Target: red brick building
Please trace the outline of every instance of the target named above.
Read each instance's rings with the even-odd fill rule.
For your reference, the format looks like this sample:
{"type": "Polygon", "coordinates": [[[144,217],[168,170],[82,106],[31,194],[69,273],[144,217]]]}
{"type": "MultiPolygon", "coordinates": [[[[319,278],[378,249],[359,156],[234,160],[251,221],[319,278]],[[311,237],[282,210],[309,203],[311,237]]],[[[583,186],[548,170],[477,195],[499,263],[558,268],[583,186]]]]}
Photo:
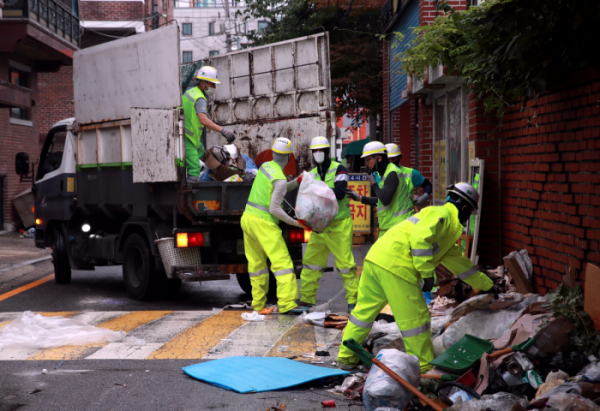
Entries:
{"type": "MultiPolygon", "coordinates": [[[[486,114],[481,103],[474,100],[459,78],[446,76],[439,68],[432,68],[424,84],[409,84],[393,56],[408,47],[413,27],[431,23],[437,14],[433,0],[399,0],[396,5],[390,0],[383,8],[383,30],[389,34],[384,45],[384,142],[398,143],[403,153],[402,165],[415,167],[434,184],[434,197],[431,202],[441,205],[445,197],[445,186],[456,181],[468,181],[469,155],[485,160],[482,213],[478,246],[479,265],[495,266],[502,263],[502,257],[514,250],[527,249],[533,261],[535,288],[543,294],[559,285],[569,263],[576,269],[579,281],[584,281],[586,263],[600,263],[600,82],[600,68],[591,68],[583,71],[552,92],[528,103],[524,109],[518,104],[503,118],[502,128],[496,114],[486,114]],[[393,32],[401,32],[406,36],[400,41],[393,32]],[[418,88],[418,94],[410,95],[418,88]]],[[[448,2],[458,10],[465,10],[471,1],[457,0],[448,2]]]]}

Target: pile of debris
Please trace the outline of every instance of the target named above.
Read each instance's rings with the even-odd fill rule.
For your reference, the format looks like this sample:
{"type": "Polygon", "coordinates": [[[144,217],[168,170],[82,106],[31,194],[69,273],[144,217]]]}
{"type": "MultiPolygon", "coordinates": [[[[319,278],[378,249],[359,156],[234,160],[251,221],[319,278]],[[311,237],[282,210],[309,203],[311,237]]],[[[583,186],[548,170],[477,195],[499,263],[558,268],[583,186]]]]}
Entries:
{"type": "MultiPolygon", "coordinates": [[[[357,399],[362,395],[366,410],[459,410],[464,411],[549,410],[600,410],[600,335],[594,322],[585,309],[582,288],[571,279],[572,269],[568,268],[564,283],[554,292],[544,296],[533,294],[531,262],[525,250],[520,253],[513,253],[505,258],[506,267],[484,270],[502,292],[497,300],[492,294],[481,294],[456,279],[442,280],[429,305],[435,358],[432,364],[436,367],[426,374],[420,376],[417,358],[405,354],[401,334],[388,309],[378,317],[363,347],[378,358],[382,363],[411,384],[435,404],[427,405],[423,398],[418,398],[374,364],[368,374],[356,373],[330,391],[341,393],[348,399],[357,399]]],[[[598,269],[588,264],[588,271],[598,269]]],[[[586,294],[591,298],[594,293],[590,290],[586,294]]]]}

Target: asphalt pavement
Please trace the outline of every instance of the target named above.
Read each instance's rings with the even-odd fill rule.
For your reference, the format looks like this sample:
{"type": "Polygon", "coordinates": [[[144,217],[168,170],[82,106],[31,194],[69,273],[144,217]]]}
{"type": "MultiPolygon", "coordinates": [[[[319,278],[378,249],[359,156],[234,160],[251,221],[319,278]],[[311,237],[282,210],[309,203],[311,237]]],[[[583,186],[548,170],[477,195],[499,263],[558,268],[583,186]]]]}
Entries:
{"type": "MultiPolygon", "coordinates": [[[[321,401],[332,399],[341,407],[358,410],[363,406],[330,392],[319,383],[311,383],[291,389],[263,393],[239,394],[192,379],[181,372],[181,367],[235,355],[294,357],[325,348],[330,351],[330,357],[302,358],[306,363],[321,362],[318,366],[333,367],[341,339],[341,330],[320,328],[298,323],[297,317],[282,315],[269,316],[263,323],[249,323],[241,319],[241,311],[222,311],[224,305],[251,300],[234,280],[197,283],[184,283],[178,295],[169,300],[144,302],[131,300],[126,295],[120,267],[106,267],[91,271],[74,271],[70,285],[60,285],[48,278],[53,272],[49,260],[33,264],[34,270],[20,276],[11,269],[0,274],[0,327],[4,326],[22,312],[28,310],[48,316],[59,315],[106,328],[127,331],[134,342],[122,342],[39,350],[16,349],[0,350],[0,410],[139,410],[266,410],[282,401],[288,409],[301,410],[321,409],[321,401]],[[48,374],[42,375],[42,369],[48,369],[48,374]]],[[[326,272],[321,281],[316,303],[326,302],[342,288],[342,280],[337,272],[326,272]]],[[[353,247],[357,265],[361,266],[369,246],[353,247]]],[[[343,297],[331,305],[332,312],[345,312],[347,307],[343,297]]],[[[0,247],[7,245],[0,238],[0,247]]]]}

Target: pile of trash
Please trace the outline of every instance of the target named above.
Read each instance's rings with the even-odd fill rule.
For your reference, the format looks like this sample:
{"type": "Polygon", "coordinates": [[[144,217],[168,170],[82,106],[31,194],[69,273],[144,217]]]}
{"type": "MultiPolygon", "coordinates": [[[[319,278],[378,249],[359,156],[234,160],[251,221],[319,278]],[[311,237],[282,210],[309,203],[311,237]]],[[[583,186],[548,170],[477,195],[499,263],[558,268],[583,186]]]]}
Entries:
{"type": "MultiPolygon", "coordinates": [[[[501,290],[498,298],[491,294],[481,294],[456,279],[442,280],[434,291],[429,305],[434,352],[434,369],[421,376],[417,358],[406,354],[401,333],[388,309],[379,315],[363,347],[390,369],[420,391],[423,398],[419,398],[374,364],[368,373],[355,373],[330,390],[352,400],[362,399],[367,411],[395,410],[502,411],[541,410],[547,411],[600,410],[600,335],[593,321],[585,311],[582,289],[569,276],[569,267],[563,284],[555,291],[545,296],[524,292],[531,288],[532,266],[527,251],[509,254],[505,259],[508,270],[504,266],[484,271],[501,290]],[[424,400],[434,401],[427,406],[424,400]]],[[[305,316],[305,321],[321,326],[331,320],[330,313],[312,313],[305,316]]]]}
{"type": "Polygon", "coordinates": [[[253,181],[257,174],[258,170],[257,166],[251,158],[241,153],[238,147],[234,144],[221,146],[215,146],[206,151],[202,160],[200,161],[201,169],[199,181],[225,181],[230,182],[253,181]]]}

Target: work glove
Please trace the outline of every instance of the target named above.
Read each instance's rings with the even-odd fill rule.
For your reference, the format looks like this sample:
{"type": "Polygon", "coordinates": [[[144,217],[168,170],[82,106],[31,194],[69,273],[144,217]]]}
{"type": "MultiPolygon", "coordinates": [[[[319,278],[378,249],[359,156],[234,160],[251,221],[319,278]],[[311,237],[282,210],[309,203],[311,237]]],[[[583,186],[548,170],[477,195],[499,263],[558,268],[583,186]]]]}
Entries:
{"type": "Polygon", "coordinates": [[[422,288],[422,291],[425,292],[430,292],[434,285],[434,278],[432,277],[429,278],[425,278],[424,281],[422,288]]]}
{"type": "Polygon", "coordinates": [[[429,198],[429,194],[428,193],[424,193],[424,194],[413,201],[413,204],[420,207],[424,206],[429,198]]]}
{"type": "Polygon", "coordinates": [[[296,179],[297,183],[300,185],[302,181],[303,177],[303,174],[300,174],[296,179]]]}
{"type": "Polygon", "coordinates": [[[230,144],[235,140],[235,136],[233,131],[222,128],[221,133],[226,140],[227,140],[228,144],[230,144]]]}
{"type": "Polygon", "coordinates": [[[349,189],[346,189],[346,193],[348,197],[349,198],[355,201],[360,201],[360,195],[351,189],[347,188],[349,189]]]}
{"type": "Polygon", "coordinates": [[[484,293],[489,294],[494,294],[495,299],[499,299],[500,290],[498,286],[497,285],[493,285],[489,290],[485,291],[484,292],[484,293]]]}
{"type": "Polygon", "coordinates": [[[297,219],[299,220],[296,220],[300,225],[303,228],[307,230],[312,231],[312,229],[305,220],[297,219]]]}
{"type": "Polygon", "coordinates": [[[368,180],[370,184],[376,184],[377,182],[377,181],[373,173],[369,173],[371,174],[367,174],[367,180],[368,180]]]}

